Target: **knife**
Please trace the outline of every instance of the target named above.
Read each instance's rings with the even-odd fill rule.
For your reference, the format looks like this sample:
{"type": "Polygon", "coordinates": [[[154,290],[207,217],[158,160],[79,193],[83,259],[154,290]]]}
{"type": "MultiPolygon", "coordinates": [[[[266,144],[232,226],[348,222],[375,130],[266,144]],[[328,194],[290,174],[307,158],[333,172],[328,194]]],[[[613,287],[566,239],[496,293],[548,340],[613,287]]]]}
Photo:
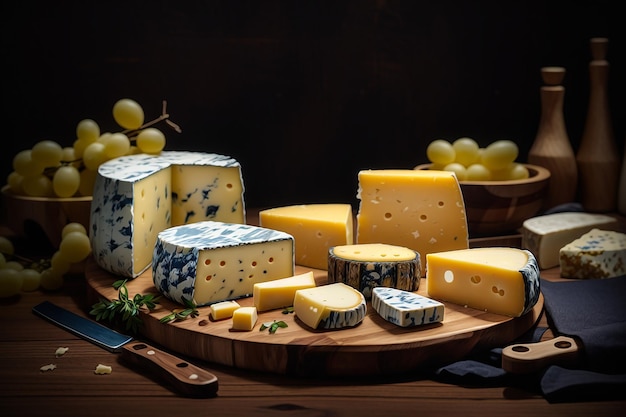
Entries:
{"type": "Polygon", "coordinates": [[[541,342],[529,343],[523,343],[510,345],[502,349],[502,368],[507,372],[519,374],[527,374],[536,372],[546,368],[552,365],[566,366],[574,364],[580,359],[581,349],[578,343],[574,338],[566,336],[559,336],[555,338],[541,342]]]}
{"type": "Polygon", "coordinates": [[[123,359],[135,365],[147,367],[166,382],[172,390],[184,396],[205,398],[215,396],[218,389],[218,379],[214,374],[143,342],[134,340],[133,337],[119,333],[94,321],[87,319],[48,301],[45,301],[33,307],[33,312],[70,332],[103,348],[112,352],[120,352],[123,359]]]}

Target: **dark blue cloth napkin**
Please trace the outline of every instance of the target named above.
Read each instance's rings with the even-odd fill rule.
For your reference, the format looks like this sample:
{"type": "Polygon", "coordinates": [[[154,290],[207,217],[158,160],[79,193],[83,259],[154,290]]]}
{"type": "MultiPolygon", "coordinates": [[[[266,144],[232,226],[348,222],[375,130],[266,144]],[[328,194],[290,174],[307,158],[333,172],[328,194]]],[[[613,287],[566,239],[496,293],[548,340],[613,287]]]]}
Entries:
{"type": "MultiPolygon", "coordinates": [[[[626,399],[626,283],[626,275],[618,278],[552,282],[541,279],[541,289],[544,296],[544,307],[551,327],[556,334],[576,337],[580,342],[580,359],[576,366],[569,369],[558,366],[551,366],[536,375],[517,375],[509,374],[501,368],[501,348],[494,349],[485,354],[450,364],[435,370],[435,377],[445,382],[461,385],[486,386],[522,386],[527,389],[535,390],[551,402],[568,402],[591,401],[601,399],[626,399]]],[[[511,343],[526,343],[539,341],[545,329],[537,328],[511,343]]]]}

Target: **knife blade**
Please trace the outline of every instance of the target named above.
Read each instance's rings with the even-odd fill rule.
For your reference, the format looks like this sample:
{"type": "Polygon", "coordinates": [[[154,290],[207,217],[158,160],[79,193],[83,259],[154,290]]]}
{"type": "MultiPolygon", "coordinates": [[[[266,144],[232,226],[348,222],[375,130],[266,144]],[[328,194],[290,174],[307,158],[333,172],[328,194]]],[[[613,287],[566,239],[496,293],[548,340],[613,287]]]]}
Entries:
{"type": "Polygon", "coordinates": [[[580,359],[581,348],[575,338],[564,336],[559,336],[553,339],[532,343],[522,343],[510,345],[503,348],[502,353],[501,365],[504,370],[511,373],[522,374],[527,374],[540,371],[552,365],[567,366],[574,364],[580,359]]]}
{"type": "Polygon", "coordinates": [[[132,336],[125,335],[56,305],[48,301],[44,301],[32,308],[33,312],[64,329],[109,351],[119,353],[123,359],[139,367],[148,367],[153,373],[166,382],[170,389],[184,396],[205,398],[215,396],[218,389],[218,380],[215,375],[199,367],[144,342],[135,340],[132,336]]]}

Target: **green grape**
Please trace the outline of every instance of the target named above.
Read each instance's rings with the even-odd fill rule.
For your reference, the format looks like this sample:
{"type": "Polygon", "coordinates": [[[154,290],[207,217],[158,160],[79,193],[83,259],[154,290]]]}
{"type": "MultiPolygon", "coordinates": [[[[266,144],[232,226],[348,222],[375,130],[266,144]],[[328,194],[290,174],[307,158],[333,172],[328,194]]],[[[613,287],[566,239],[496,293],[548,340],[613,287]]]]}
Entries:
{"type": "Polygon", "coordinates": [[[134,100],[126,98],[127,99],[121,99],[116,102],[113,107],[113,116],[115,121],[123,128],[133,130],[138,129],[144,124],[144,112],[142,107],[134,100]]]}
{"type": "Polygon", "coordinates": [[[80,173],[76,167],[69,165],[58,167],[53,176],[52,183],[54,192],[56,196],[64,198],[71,197],[78,191],[80,182],[80,173]]]}
{"type": "Polygon", "coordinates": [[[26,268],[21,271],[20,272],[22,284],[21,290],[27,292],[34,291],[38,289],[40,285],[41,277],[41,273],[34,269],[30,268],[26,268]]]}
{"type": "Polygon", "coordinates": [[[440,164],[445,165],[454,162],[456,158],[455,152],[453,147],[451,143],[442,139],[438,139],[431,142],[428,146],[426,151],[429,161],[436,164],[440,164]]]}
{"type": "Polygon", "coordinates": [[[0,236],[0,252],[6,255],[13,255],[15,250],[14,246],[11,240],[6,237],[2,236],[0,236]]]}
{"type": "Polygon", "coordinates": [[[141,131],[138,135],[136,139],[136,145],[142,152],[150,154],[158,154],[164,149],[166,141],[164,134],[158,129],[154,128],[146,128],[141,131]]]}
{"type": "Polygon", "coordinates": [[[68,147],[63,147],[61,161],[65,162],[67,163],[72,162],[73,165],[78,167],[80,164],[75,161],[79,158],[76,158],[75,153],[74,147],[70,146],[66,146],[68,147]]]}
{"type": "Polygon", "coordinates": [[[527,168],[527,167],[520,163],[513,163],[513,164],[509,172],[509,179],[514,180],[522,179],[526,179],[529,178],[530,174],[527,168]]]}
{"type": "Polygon", "coordinates": [[[466,167],[462,164],[457,162],[452,162],[454,163],[447,164],[442,170],[454,172],[456,176],[459,181],[463,181],[466,180],[467,176],[467,171],[466,167]]]}
{"type": "Polygon", "coordinates": [[[86,229],[84,225],[78,222],[72,222],[67,224],[62,228],[61,235],[62,240],[68,233],[73,232],[79,232],[84,234],[87,235],[87,233],[86,229]]]}
{"type": "Polygon", "coordinates": [[[59,250],[52,255],[50,261],[50,265],[53,270],[62,275],[65,275],[70,269],[72,264],[69,260],[65,258],[64,254],[59,250]]]}
{"type": "Polygon", "coordinates": [[[12,261],[8,261],[5,263],[4,268],[15,269],[13,270],[20,271],[24,269],[24,267],[20,262],[13,260],[12,261]]]}
{"type": "Polygon", "coordinates": [[[491,174],[490,170],[483,165],[478,163],[475,163],[466,168],[466,181],[487,181],[491,180],[491,174]]]}
{"type": "Polygon", "coordinates": [[[54,195],[52,184],[52,181],[45,174],[40,174],[36,176],[32,176],[24,177],[21,183],[22,188],[25,194],[29,196],[38,197],[50,197],[54,195]]]}
{"type": "Polygon", "coordinates": [[[83,261],[88,256],[91,251],[91,246],[89,238],[87,235],[81,232],[74,231],[66,234],[64,238],[61,241],[59,248],[62,258],[67,260],[72,263],[77,263],[83,261]]]}
{"type": "Polygon", "coordinates": [[[116,158],[125,155],[129,152],[130,148],[130,141],[127,135],[123,133],[113,133],[106,138],[103,143],[104,143],[105,147],[104,151],[107,158],[110,159],[116,158]]]}
{"type": "Polygon", "coordinates": [[[2,268],[0,271],[0,298],[7,298],[12,297],[19,294],[21,290],[22,286],[22,280],[20,272],[14,269],[10,268],[2,268]]]}
{"type": "Polygon", "coordinates": [[[51,140],[43,140],[33,145],[31,156],[33,161],[44,167],[55,167],[59,166],[62,156],[63,150],[60,144],[51,140]]]}
{"type": "Polygon", "coordinates": [[[456,140],[451,144],[455,152],[456,157],[455,161],[461,164],[465,167],[467,167],[474,163],[478,161],[479,155],[479,147],[478,143],[474,140],[468,137],[463,137],[456,140]]]}
{"type": "Polygon", "coordinates": [[[6,264],[6,258],[4,254],[0,251],[0,269],[4,268],[6,264]]]}
{"type": "Polygon", "coordinates": [[[107,158],[105,152],[105,144],[97,141],[88,145],[85,149],[83,155],[83,163],[88,169],[95,170],[103,163],[106,162],[107,158]]]}
{"type": "Polygon", "coordinates": [[[481,158],[481,163],[491,170],[497,170],[506,168],[510,163],[514,162],[518,155],[519,150],[515,142],[508,140],[498,140],[488,145],[482,153],[481,158]]]}
{"type": "Polygon", "coordinates": [[[86,140],[77,139],[73,142],[73,146],[74,154],[75,158],[78,159],[82,158],[85,149],[90,143],[89,144],[86,140]]]}
{"type": "Polygon", "coordinates": [[[56,290],[62,287],[64,282],[63,275],[60,271],[58,271],[51,267],[41,272],[40,281],[40,285],[43,289],[53,291],[51,290],[56,290]]]}
{"type": "Polygon", "coordinates": [[[7,177],[7,184],[11,192],[18,195],[24,194],[24,192],[21,185],[23,178],[23,176],[18,173],[14,171],[12,171],[7,177]]]}
{"type": "Polygon", "coordinates": [[[86,168],[80,172],[80,182],[78,191],[80,195],[85,196],[92,196],[96,178],[97,176],[97,172],[98,171],[86,168]]]}
{"type": "Polygon", "coordinates": [[[12,161],[12,165],[15,172],[16,172],[24,177],[31,176],[35,176],[43,173],[45,167],[44,165],[33,160],[32,155],[32,150],[29,149],[18,152],[14,157],[12,161]]]}
{"type": "Polygon", "coordinates": [[[91,119],[83,119],[77,124],[76,133],[77,139],[83,141],[87,144],[91,143],[97,140],[100,136],[100,129],[98,123],[91,119]]]}

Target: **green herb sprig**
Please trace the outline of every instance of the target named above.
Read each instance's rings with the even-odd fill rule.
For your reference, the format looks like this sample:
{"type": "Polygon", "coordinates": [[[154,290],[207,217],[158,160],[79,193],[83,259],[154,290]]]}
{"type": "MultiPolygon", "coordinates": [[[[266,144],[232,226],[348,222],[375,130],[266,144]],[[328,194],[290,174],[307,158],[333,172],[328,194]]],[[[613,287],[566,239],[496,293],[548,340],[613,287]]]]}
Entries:
{"type": "Polygon", "coordinates": [[[186,307],[185,309],[174,310],[172,313],[167,315],[160,319],[160,323],[168,323],[174,321],[179,321],[184,320],[190,317],[194,318],[199,316],[199,312],[195,303],[191,300],[183,298],[184,303],[186,307]]]}
{"type": "Polygon", "coordinates": [[[143,324],[138,314],[143,307],[149,310],[153,310],[159,302],[160,296],[149,294],[144,295],[136,294],[133,298],[129,298],[128,291],[126,284],[127,280],[119,280],[113,283],[113,287],[118,290],[118,299],[107,300],[101,297],[99,302],[93,305],[90,314],[95,316],[96,321],[108,321],[114,324],[123,324],[126,330],[130,331],[136,335],[143,324]]]}
{"type": "Polygon", "coordinates": [[[286,328],[289,326],[283,321],[277,321],[275,320],[272,322],[263,323],[260,327],[260,331],[265,331],[263,330],[269,329],[269,334],[274,334],[278,329],[279,328],[286,328]]]}

